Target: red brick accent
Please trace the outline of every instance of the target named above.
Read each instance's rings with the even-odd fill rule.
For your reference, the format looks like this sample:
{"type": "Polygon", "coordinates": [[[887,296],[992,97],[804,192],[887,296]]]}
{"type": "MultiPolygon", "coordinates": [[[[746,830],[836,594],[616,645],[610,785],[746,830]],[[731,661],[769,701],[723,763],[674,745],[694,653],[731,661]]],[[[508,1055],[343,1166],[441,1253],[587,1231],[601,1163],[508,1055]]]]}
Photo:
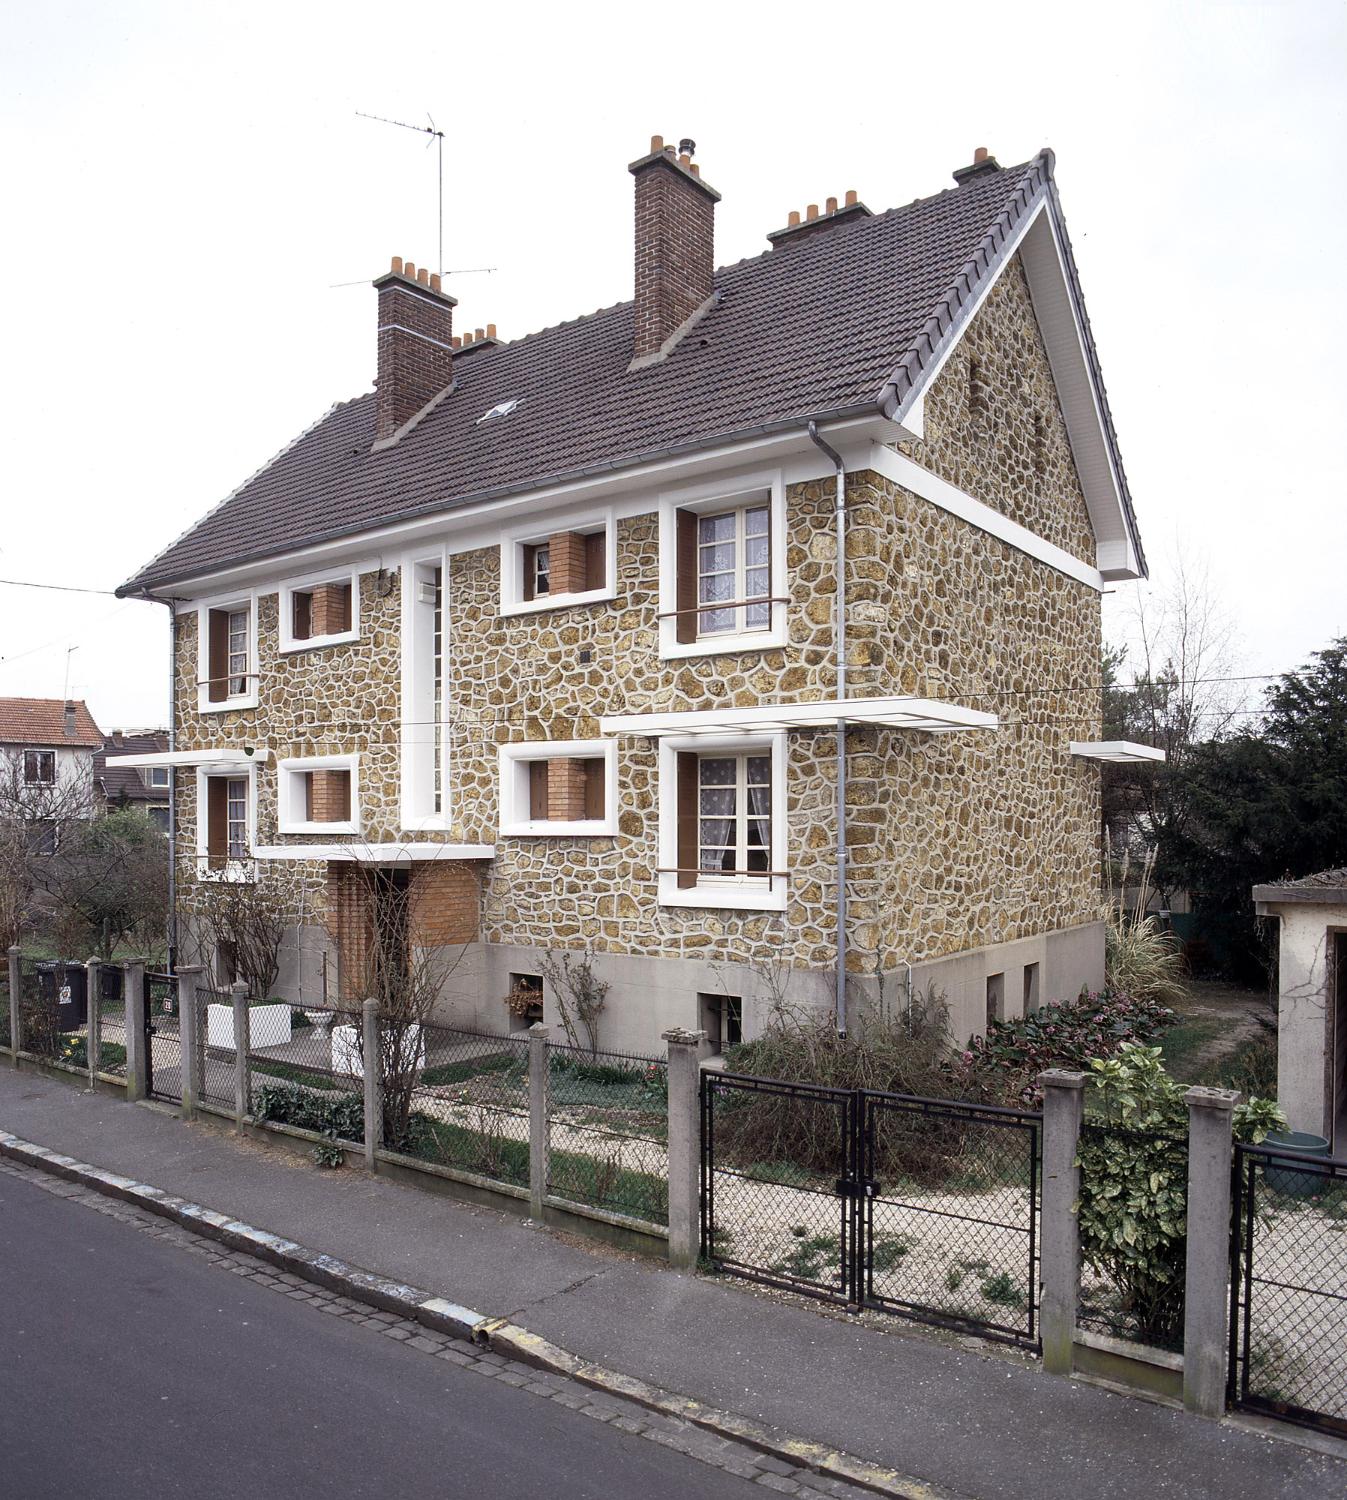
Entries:
{"type": "Polygon", "coordinates": [[[351,816],[351,778],[349,769],[323,771],[310,772],[309,809],[309,820],[315,822],[347,822],[351,816]]]}
{"type": "Polygon", "coordinates": [[[713,289],[714,255],[714,206],[719,196],[667,147],[631,164],[630,169],[635,177],[635,283],[634,358],[639,359],[658,353],[665,341],[710,297],[713,289]]]}
{"type": "Polygon", "coordinates": [[[327,885],[328,927],[338,951],[338,995],[342,1002],[360,1001],[367,998],[359,993],[365,974],[367,956],[372,935],[372,893],[366,873],[347,864],[334,862],[328,864],[327,885]]]}
{"type": "Polygon", "coordinates": [[[549,539],[549,591],[555,594],[583,592],[587,587],[587,538],[575,531],[552,534],[549,539]]]}
{"type": "Polygon", "coordinates": [[[328,583],[315,586],[311,591],[310,628],[312,636],[316,637],[340,633],[350,629],[351,615],[351,591],[349,583],[328,583]]]}
{"type": "Polygon", "coordinates": [[[428,947],[452,946],[476,940],[479,928],[480,888],[477,876],[471,865],[460,862],[435,860],[413,865],[410,888],[411,911],[411,939],[414,945],[428,947]]]}
{"type": "Polygon", "coordinates": [[[550,760],[547,780],[548,794],[548,820],[553,821],[580,821],[586,818],[586,762],[580,758],[568,757],[550,760]]]}
{"type": "Polygon", "coordinates": [[[452,310],[457,300],[418,281],[396,261],[394,269],[374,282],[378,292],[378,362],[375,441],[386,439],[450,384],[452,377],[452,310]]]}

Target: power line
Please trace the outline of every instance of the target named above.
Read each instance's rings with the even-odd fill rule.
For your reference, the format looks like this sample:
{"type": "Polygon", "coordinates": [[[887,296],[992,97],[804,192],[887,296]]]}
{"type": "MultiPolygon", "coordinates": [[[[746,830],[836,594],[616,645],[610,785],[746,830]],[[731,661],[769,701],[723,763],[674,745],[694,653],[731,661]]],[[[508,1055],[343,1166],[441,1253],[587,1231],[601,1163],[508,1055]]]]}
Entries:
{"type": "Polygon", "coordinates": [[[0,578],[0,585],[30,588],[55,591],[70,592],[116,597],[116,591],[33,581],[0,578]]]}

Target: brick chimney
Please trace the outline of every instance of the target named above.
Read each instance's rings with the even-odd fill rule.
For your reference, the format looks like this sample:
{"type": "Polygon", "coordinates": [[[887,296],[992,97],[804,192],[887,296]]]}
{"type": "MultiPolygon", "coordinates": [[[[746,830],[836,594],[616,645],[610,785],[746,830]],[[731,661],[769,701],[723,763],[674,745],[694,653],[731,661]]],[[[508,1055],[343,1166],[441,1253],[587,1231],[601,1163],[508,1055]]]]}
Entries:
{"type": "Polygon", "coordinates": [[[67,699],[64,705],[63,726],[64,737],[68,739],[75,739],[77,732],[77,712],[76,703],[67,699]]]}
{"type": "Polygon", "coordinates": [[[974,149],[972,164],[954,170],[953,175],[955,182],[961,186],[966,181],[1001,170],[999,164],[984,145],[974,149]]]}
{"type": "Polygon", "coordinates": [[[809,204],[803,219],[799,211],[791,210],[786,226],[769,233],[767,237],[773,248],[777,249],[788,243],[792,244],[840,224],[871,216],[871,212],[853,189],[847,191],[841,205],[836,197],[827,197],[824,212],[820,214],[817,204],[809,204]]]}
{"type": "Polygon", "coordinates": [[[441,277],[394,255],[390,271],[373,282],[378,294],[378,365],[376,385],[376,443],[388,440],[398,429],[452,382],[452,312],[457,300],[441,290],[441,277]]]}
{"type": "Polygon", "coordinates": [[[700,169],[692,160],[696,144],[685,138],[677,151],[654,135],[649,153],[628,166],[635,179],[635,291],[634,364],[657,358],[667,342],[712,295],[714,264],[714,207],[721,195],[700,179],[700,169]]]}

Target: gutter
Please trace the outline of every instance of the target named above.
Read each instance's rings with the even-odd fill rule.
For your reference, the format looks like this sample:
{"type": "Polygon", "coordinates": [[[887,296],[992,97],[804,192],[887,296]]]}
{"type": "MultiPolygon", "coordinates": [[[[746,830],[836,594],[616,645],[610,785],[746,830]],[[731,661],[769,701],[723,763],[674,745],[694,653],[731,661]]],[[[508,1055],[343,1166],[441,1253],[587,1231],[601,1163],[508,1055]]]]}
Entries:
{"type": "Polygon", "coordinates": [[[835,1027],[839,1038],[847,1033],[846,991],[847,924],[847,878],[846,795],[847,781],[845,704],[847,699],[846,579],[845,574],[846,520],[845,469],[841,455],[819,434],[816,420],[810,420],[806,429],[809,438],[833,463],[835,475],[836,587],[835,622],[837,723],[836,728],[836,875],[835,1027]]]}

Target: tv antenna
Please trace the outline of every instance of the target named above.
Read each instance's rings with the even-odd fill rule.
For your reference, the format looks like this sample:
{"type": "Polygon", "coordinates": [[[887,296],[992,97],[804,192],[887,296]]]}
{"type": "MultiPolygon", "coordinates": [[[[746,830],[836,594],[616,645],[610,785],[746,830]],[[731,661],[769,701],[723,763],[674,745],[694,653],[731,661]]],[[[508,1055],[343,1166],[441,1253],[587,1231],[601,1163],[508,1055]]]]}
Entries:
{"type": "Polygon", "coordinates": [[[438,163],[438,253],[437,274],[444,276],[443,258],[443,150],[444,132],[436,127],[432,117],[427,113],[428,125],[422,126],[356,110],[357,117],[386,124],[428,135],[427,147],[434,141],[437,147],[438,163]]]}

